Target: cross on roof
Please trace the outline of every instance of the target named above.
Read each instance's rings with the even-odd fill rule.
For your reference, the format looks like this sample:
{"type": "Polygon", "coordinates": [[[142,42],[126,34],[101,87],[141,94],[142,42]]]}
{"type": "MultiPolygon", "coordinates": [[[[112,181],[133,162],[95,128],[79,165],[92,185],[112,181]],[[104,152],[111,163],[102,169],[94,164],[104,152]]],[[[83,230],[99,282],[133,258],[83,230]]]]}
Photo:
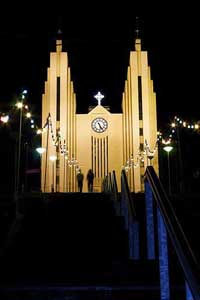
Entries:
{"type": "Polygon", "coordinates": [[[104,97],[105,96],[100,93],[102,92],[99,92],[93,97],[97,99],[98,103],[98,105],[101,105],[101,101],[104,97]]]}

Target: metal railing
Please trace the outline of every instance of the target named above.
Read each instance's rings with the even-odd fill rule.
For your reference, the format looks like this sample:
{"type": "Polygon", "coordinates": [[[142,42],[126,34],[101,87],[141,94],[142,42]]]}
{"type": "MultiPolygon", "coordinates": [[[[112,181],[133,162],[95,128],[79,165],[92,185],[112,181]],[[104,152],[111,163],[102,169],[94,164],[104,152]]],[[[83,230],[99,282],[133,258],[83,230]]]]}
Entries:
{"type": "Polygon", "coordinates": [[[123,203],[126,203],[127,207],[128,207],[129,219],[131,219],[133,222],[136,218],[136,212],[131,196],[130,190],[128,184],[127,178],[126,175],[125,170],[122,170],[121,177],[121,201],[123,206],[123,203]]]}
{"type": "MultiPolygon", "coordinates": [[[[159,256],[163,256],[162,252],[167,254],[167,239],[164,231],[168,234],[177,256],[185,278],[186,282],[186,286],[188,286],[192,296],[194,300],[200,300],[200,270],[197,261],[178,220],[171,204],[165,191],[154,170],[152,166],[148,166],[146,170],[145,178],[147,186],[147,189],[150,188],[148,192],[150,197],[155,201],[157,207],[158,225],[161,228],[158,228],[158,237],[160,245],[160,251],[159,256]],[[152,192],[153,198],[151,195],[152,192]]],[[[164,271],[165,273],[167,270],[167,265],[162,265],[164,260],[169,258],[161,257],[162,261],[160,261],[160,273],[164,271]]],[[[163,294],[166,290],[167,281],[166,283],[166,276],[163,282],[163,294]]],[[[163,299],[169,299],[169,295],[161,297],[163,299]]],[[[161,295],[162,293],[162,285],[161,287],[161,295]]],[[[162,277],[161,279],[161,286],[162,284],[162,277]]]]}
{"type": "Polygon", "coordinates": [[[121,177],[121,189],[120,210],[120,215],[124,217],[125,221],[125,227],[128,232],[129,242],[129,258],[132,259],[139,259],[139,251],[140,253],[139,244],[139,223],[137,220],[136,212],[129,188],[127,179],[126,174],[124,170],[122,170],[121,177]]]}

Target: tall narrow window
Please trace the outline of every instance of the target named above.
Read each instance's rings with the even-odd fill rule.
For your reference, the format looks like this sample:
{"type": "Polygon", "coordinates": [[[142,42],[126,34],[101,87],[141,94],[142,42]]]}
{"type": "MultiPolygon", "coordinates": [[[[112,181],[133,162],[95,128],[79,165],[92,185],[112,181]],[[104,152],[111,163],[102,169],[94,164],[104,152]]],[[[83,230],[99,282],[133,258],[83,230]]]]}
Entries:
{"type": "Polygon", "coordinates": [[[57,113],[56,120],[59,121],[60,121],[60,77],[57,77],[57,113]]]}
{"type": "Polygon", "coordinates": [[[139,112],[139,120],[142,120],[143,119],[142,108],[142,80],[141,76],[138,76],[138,96],[139,112]]]}
{"type": "Polygon", "coordinates": [[[91,137],[91,154],[92,152],[91,159],[92,157],[91,162],[92,170],[94,170],[94,166],[93,161],[94,157],[93,146],[93,137],[91,137]]]}
{"type": "Polygon", "coordinates": [[[106,136],[106,175],[108,175],[108,136],[106,136]]]}

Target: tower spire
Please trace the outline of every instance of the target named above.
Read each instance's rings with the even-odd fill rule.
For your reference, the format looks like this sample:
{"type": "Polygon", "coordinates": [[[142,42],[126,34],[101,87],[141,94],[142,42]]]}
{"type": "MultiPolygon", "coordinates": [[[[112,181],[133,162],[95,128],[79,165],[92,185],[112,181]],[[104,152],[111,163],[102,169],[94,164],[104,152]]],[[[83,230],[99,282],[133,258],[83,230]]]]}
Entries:
{"type": "Polygon", "coordinates": [[[141,31],[140,24],[140,20],[138,16],[136,16],[135,27],[135,50],[137,51],[141,51],[141,37],[140,39],[141,31]]]}
{"type": "Polygon", "coordinates": [[[56,43],[56,52],[62,52],[62,33],[61,29],[58,29],[56,43]]]}

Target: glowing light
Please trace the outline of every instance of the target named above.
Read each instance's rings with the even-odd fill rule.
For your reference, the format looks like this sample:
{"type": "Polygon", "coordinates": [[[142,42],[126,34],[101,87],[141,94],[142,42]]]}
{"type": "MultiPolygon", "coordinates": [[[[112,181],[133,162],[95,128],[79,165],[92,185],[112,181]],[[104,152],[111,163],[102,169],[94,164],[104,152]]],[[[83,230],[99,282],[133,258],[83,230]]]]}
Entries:
{"type": "Polygon", "coordinates": [[[23,107],[23,103],[21,102],[17,102],[19,103],[16,103],[17,108],[21,109],[23,107]]]}
{"type": "Polygon", "coordinates": [[[125,166],[125,171],[128,172],[129,168],[128,166],[125,166]]]}
{"type": "Polygon", "coordinates": [[[54,155],[52,155],[48,158],[52,161],[58,160],[56,159],[58,158],[54,155]]]}
{"type": "Polygon", "coordinates": [[[166,140],[162,139],[162,144],[163,144],[167,145],[171,143],[171,140],[170,139],[166,140]]]}
{"type": "MultiPolygon", "coordinates": [[[[174,127],[177,125],[174,123],[172,123],[171,126],[174,127]]],[[[178,120],[178,119],[177,118],[177,120],[178,120]]]]}
{"type": "Polygon", "coordinates": [[[40,154],[42,154],[47,150],[45,148],[39,147],[37,149],[36,147],[36,151],[40,154]]]}
{"type": "Polygon", "coordinates": [[[32,125],[34,122],[34,120],[32,118],[31,121],[32,125]]]}
{"type": "Polygon", "coordinates": [[[32,124],[31,127],[32,128],[36,127],[32,124]]]}
{"type": "Polygon", "coordinates": [[[173,148],[172,146],[167,146],[163,147],[164,150],[169,153],[173,148]]]}
{"type": "Polygon", "coordinates": [[[2,115],[0,119],[3,123],[7,123],[9,119],[9,116],[7,115],[3,116],[2,115]]]}
{"type": "Polygon", "coordinates": [[[197,124],[195,124],[194,128],[197,129],[199,129],[199,125],[197,124]]]}
{"type": "Polygon", "coordinates": [[[93,97],[97,99],[98,103],[98,105],[101,105],[101,101],[104,97],[105,96],[100,93],[102,92],[99,92],[93,97]]]}
{"type": "Polygon", "coordinates": [[[38,129],[37,132],[37,134],[42,134],[42,130],[40,129],[38,129]]]}
{"type": "Polygon", "coordinates": [[[28,93],[28,91],[26,89],[22,91],[23,96],[24,95],[28,93]]]}
{"type": "Polygon", "coordinates": [[[25,105],[25,109],[28,109],[28,105],[25,105]]]}
{"type": "Polygon", "coordinates": [[[31,113],[29,112],[27,112],[26,115],[27,118],[31,118],[31,113]]]}

